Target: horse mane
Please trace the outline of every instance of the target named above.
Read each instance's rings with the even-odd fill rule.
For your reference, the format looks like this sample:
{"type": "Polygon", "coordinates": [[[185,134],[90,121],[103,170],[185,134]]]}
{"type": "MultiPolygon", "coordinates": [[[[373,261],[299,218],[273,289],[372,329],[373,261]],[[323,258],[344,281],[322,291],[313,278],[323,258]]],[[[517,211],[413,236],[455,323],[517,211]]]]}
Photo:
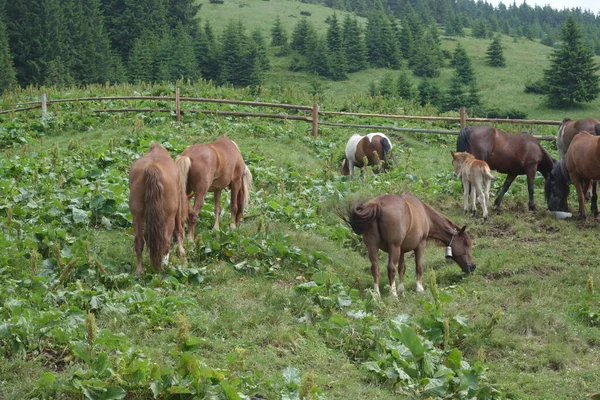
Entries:
{"type": "Polygon", "coordinates": [[[594,132],[596,136],[600,136],[600,124],[596,124],[595,127],[594,132]]]}
{"type": "MultiPolygon", "coordinates": [[[[430,218],[434,217],[440,225],[444,225],[449,226],[459,231],[459,226],[452,221],[445,215],[439,212],[429,205],[423,202],[422,203],[430,218]]],[[[428,242],[431,239],[435,240],[440,246],[446,246],[449,244],[442,239],[432,236],[428,236],[427,238],[428,242]]]]}
{"type": "Polygon", "coordinates": [[[471,133],[471,128],[467,127],[462,129],[461,130],[458,136],[456,148],[458,153],[459,152],[466,152],[471,153],[470,137],[471,133]]]}

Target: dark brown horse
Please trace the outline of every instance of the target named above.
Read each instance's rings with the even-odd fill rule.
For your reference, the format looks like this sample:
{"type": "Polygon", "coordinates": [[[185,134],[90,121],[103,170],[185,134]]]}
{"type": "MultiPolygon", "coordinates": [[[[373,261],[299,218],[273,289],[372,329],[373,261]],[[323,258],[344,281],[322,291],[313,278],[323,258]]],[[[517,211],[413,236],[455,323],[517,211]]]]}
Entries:
{"type": "Polygon", "coordinates": [[[134,237],[134,244],[137,260],[136,273],[143,274],[142,255],[145,240],[149,250],[151,265],[158,270],[168,262],[170,242],[174,234],[179,246],[179,254],[185,260],[185,251],[183,246],[184,232],[184,221],[187,216],[189,203],[185,191],[185,187],[180,179],[178,170],[168,151],[158,144],[153,143],[146,154],[132,164],[129,173],[129,185],[130,189],[129,204],[133,219],[134,237]]]}
{"type": "Polygon", "coordinates": [[[252,176],[243,159],[237,144],[224,136],[215,141],[207,144],[195,144],[186,148],[176,162],[183,180],[186,182],[187,194],[195,196],[194,205],[190,212],[188,221],[189,225],[189,239],[194,240],[194,231],[199,211],[202,207],[207,192],[214,192],[214,207],[215,223],[213,229],[219,230],[219,220],[221,209],[220,199],[222,190],[229,187],[231,192],[231,229],[235,229],[240,222],[244,209],[248,202],[252,183],[252,176]]]}
{"type": "Polygon", "coordinates": [[[348,141],[345,148],[345,156],[342,165],[341,174],[353,176],[353,170],[355,166],[360,168],[364,167],[364,158],[367,158],[367,165],[372,166],[379,165],[383,160],[383,170],[388,169],[389,157],[392,147],[391,141],[382,133],[371,133],[365,136],[361,136],[355,133],[348,141]]]}
{"type": "Polygon", "coordinates": [[[579,213],[578,217],[581,219],[586,219],[585,206],[585,192],[593,180],[592,188],[591,209],[595,217],[598,217],[597,197],[597,180],[600,179],[600,136],[596,136],[592,135],[587,132],[580,132],[572,140],[565,156],[565,159],[558,162],[553,170],[545,187],[548,204],[548,208],[552,211],[566,211],[560,208],[566,204],[566,198],[569,193],[569,182],[573,183],[576,189],[579,203],[579,213]]]}
{"type": "Polygon", "coordinates": [[[502,199],[512,183],[518,175],[527,175],[529,197],[529,210],[535,210],[533,184],[536,171],[540,171],[546,180],[553,167],[553,160],[547,152],[532,135],[526,133],[516,134],[507,133],[486,125],[462,128],[457,141],[457,151],[469,152],[478,159],[487,162],[490,168],[499,172],[508,174],[504,184],[494,203],[495,207],[499,210],[502,199]]]}
{"type": "Polygon", "coordinates": [[[593,134],[600,135],[600,121],[593,118],[589,118],[577,120],[573,120],[569,118],[565,118],[559,128],[556,141],[558,151],[560,159],[564,159],[570,144],[575,136],[580,132],[585,131],[593,134]]]}
{"type": "Polygon", "coordinates": [[[378,250],[381,249],[389,254],[388,265],[388,275],[392,295],[397,296],[395,281],[396,267],[399,263],[399,293],[403,294],[405,269],[404,254],[411,251],[415,251],[417,291],[423,291],[422,278],[422,262],[423,254],[428,239],[434,239],[452,248],[452,253],[446,255],[452,258],[466,274],[475,270],[476,266],[471,255],[472,240],[466,232],[466,225],[461,228],[410,193],[406,193],[400,196],[396,195],[382,195],[370,200],[363,204],[354,204],[349,211],[348,222],[356,234],[361,234],[368,251],[374,283],[374,289],[379,295],[379,279],[378,250]]]}

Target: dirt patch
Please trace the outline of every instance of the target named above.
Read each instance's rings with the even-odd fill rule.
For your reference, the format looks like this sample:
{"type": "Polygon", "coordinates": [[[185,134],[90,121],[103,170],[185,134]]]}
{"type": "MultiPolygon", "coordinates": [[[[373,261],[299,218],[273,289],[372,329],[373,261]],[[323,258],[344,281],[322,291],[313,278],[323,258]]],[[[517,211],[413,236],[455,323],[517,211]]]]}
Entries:
{"type": "Polygon", "coordinates": [[[530,271],[535,274],[541,277],[545,277],[553,274],[561,271],[564,270],[560,267],[552,265],[548,266],[537,266],[537,265],[530,268],[530,271]]]}
{"type": "Polygon", "coordinates": [[[514,270],[504,269],[501,270],[493,271],[488,272],[485,276],[487,279],[494,280],[498,280],[514,276],[514,275],[518,274],[518,271],[514,270]]]}
{"type": "Polygon", "coordinates": [[[506,222],[496,223],[490,224],[484,227],[483,226],[483,231],[487,236],[496,237],[515,237],[515,231],[513,227],[510,223],[506,222]]]}

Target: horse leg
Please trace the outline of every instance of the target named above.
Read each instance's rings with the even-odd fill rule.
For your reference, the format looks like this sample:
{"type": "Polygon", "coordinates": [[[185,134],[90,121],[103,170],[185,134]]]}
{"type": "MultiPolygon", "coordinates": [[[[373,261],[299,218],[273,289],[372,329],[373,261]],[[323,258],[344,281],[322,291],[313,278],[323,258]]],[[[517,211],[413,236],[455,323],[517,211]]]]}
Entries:
{"type": "Polygon", "coordinates": [[[495,208],[499,211],[501,202],[505,194],[508,190],[515,179],[516,179],[517,175],[507,175],[506,179],[500,192],[494,203],[495,208]]]}
{"type": "Polygon", "coordinates": [[[354,175],[354,162],[352,160],[348,159],[347,158],[348,163],[349,173],[350,178],[353,179],[354,175]]]}
{"type": "Polygon", "coordinates": [[[572,179],[572,183],[573,183],[576,189],[579,203],[579,208],[578,219],[586,219],[585,204],[585,195],[584,190],[586,186],[585,185],[585,181],[583,181],[578,178],[574,179],[572,179]]]}
{"type": "Polygon", "coordinates": [[[416,292],[423,292],[424,290],[422,282],[422,260],[424,251],[426,244],[426,240],[423,240],[414,250],[415,254],[416,274],[416,292]]]}
{"type": "Polygon", "coordinates": [[[598,209],[597,202],[598,198],[597,191],[597,181],[595,180],[593,181],[592,182],[592,189],[591,206],[591,210],[594,216],[594,217],[598,217],[598,209]]]}
{"type": "Polygon", "coordinates": [[[380,297],[379,282],[379,277],[378,254],[378,248],[376,243],[366,243],[366,240],[365,243],[367,246],[369,259],[371,263],[371,271],[374,280],[374,284],[373,288],[375,292],[376,297],[380,297]]]}
{"type": "Polygon", "coordinates": [[[215,190],[214,193],[214,209],[215,221],[214,225],[212,229],[215,230],[219,230],[219,226],[220,226],[219,222],[221,211],[221,194],[222,190],[215,190]]]}
{"type": "Polygon", "coordinates": [[[536,211],[535,203],[534,202],[534,180],[536,172],[536,169],[532,168],[527,171],[527,183],[528,187],[529,203],[529,210],[532,211],[536,211]]]}
{"type": "Polygon", "coordinates": [[[463,176],[462,180],[463,188],[463,210],[466,215],[468,211],[468,199],[470,187],[470,184],[466,176],[463,176]]]}
{"type": "Polygon", "coordinates": [[[142,257],[144,245],[143,220],[140,216],[133,215],[134,242],[134,247],[136,255],[136,273],[141,275],[144,272],[142,264],[142,257]]]}
{"type": "Polygon", "coordinates": [[[592,182],[591,179],[586,188],[586,192],[585,199],[588,200],[592,199],[593,193],[593,180],[592,182]]]}
{"type": "Polygon", "coordinates": [[[230,206],[231,220],[230,227],[233,231],[237,226],[238,204],[238,198],[242,197],[242,189],[241,191],[242,183],[240,179],[238,182],[232,181],[230,186],[231,196],[230,206]]]}
{"type": "Polygon", "coordinates": [[[195,227],[198,217],[199,211],[202,207],[204,203],[206,191],[196,191],[196,194],[193,207],[190,212],[188,226],[189,231],[188,234],[190,241],[194,241],[195,227]]]}
{"type": "Polygon", "coordinates": [[[488,215],[485,194],[482,189],[483,183],[479,183],[481,184],[477,187],[477,195],[482,207],[483,213],[483,218],[487,220],[488,215]]]}
{"type": "Polygon", "coordinates": [[[396,266],[398,263],[399,258],[401,253],[400,246],[392,246],[389,252],[388,264],[387,268],[388,270],[388,277],[390,285],[390,289],[391,295],[397,297],[396,285],[395,281],[396,271],[396,266]]]}
{"type": "Polygon", "coordinates": [[[400,249],[400,255],[398,264],[398,268],[399,282],[398,289],[397,291],[399,295],[404,295],[404,286],[405,264],[405,259],[404,254],[400,249]]]}
{"type": "Polygon", "coordinates": [[[176,224],[175,218],[167,218],[165,226],[165,230],[164,234],[167,240],[165,240],[165,246],[162,251],[162,267],[168,268],[169,262],[169,258],[171,239],[175,230],[175,222],[176,224]]]}
{"type": "Polygon", "coordinates": [[[477,182],[473,182],[471,185],[471,190],[472,210],[472,216],[474,217],[476,214],[476,204],[477,198],[478,184],[477,182]]]}

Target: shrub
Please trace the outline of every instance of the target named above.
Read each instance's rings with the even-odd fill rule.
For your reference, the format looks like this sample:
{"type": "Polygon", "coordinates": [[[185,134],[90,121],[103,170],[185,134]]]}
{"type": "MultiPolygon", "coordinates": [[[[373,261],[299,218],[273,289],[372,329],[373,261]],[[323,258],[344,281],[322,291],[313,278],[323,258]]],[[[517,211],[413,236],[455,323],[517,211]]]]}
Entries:
{"type": "Polygon", "coordinates": [[[524,93],[542,94],[546,94],[547,92],[547,87],[545,83],[542,79],[536,81],[528,82],[525,84],[524,93]]]}
{"type": "Polygon", "coordinates": [[[304,16],[311,16],[311,13],[308,11],[301,11],[300,14],[304,16]]]}

